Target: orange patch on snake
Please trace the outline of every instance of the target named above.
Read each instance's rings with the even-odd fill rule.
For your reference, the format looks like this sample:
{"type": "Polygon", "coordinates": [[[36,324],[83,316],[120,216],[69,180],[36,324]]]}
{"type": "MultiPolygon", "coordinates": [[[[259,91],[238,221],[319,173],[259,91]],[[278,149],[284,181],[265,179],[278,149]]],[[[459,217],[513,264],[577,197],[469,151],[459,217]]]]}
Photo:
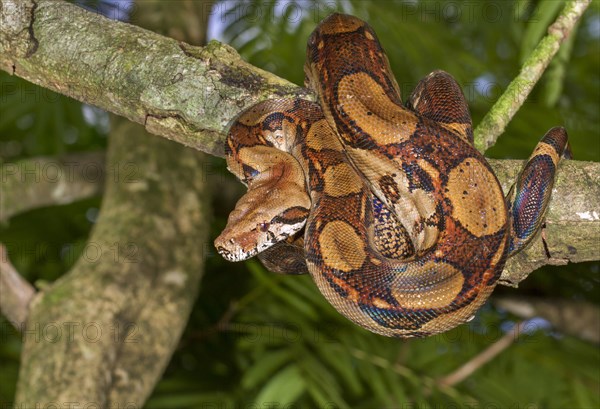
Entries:
{"type": "Polygon", "coordinates": [[[439,170],[432,165],[429,161],[421,159],[420,159],[416,161],[420,168],[428,174],[432,180],[436,181],[440,179],[440,174],[439,170]]]}
{"type": "Polygon", "coordinates": [[[471,127],[471,124],[459,123],[454,122],[456,123],[440,123],[440,125],[449,130],[460,137],[463,141],[469,142],[469,138],[467,135],[467,129],[471,127]]]}
{"type": "Polygon", "coordinates": [[[331,16],[327,24],[323,24],[318,27],[316,31],[317,31],[321,34],[337,35],[338,34],[348,32],[352,32],[365,25],[363,21],[355,17],[351,16],[339,16],[341,17],[331,16]]]}
{"type": "Polygon", "coordinates": [[[410,138],[415,131],[418,120],[414,114],[394,104],[383,88],[367,73],[361,72],[345,76],[339,81],[337,99],[341,111],[345,113],[348,118],[353,118],[353,123],[380,145],[385,145],[403,142],[410,138]]]}
{"type": "Polygon", "coordinates": [[[320,151],[324,149],[329,149],[338,151],[342,151],[343,149],[337,138],[333,133],[333,131],[326,120],[322,119],[323,120],[316,121],[309,129],[306,136],[306,144],[311,150],[320,151]]]}
{"type": "Polygon", "coordinates": [[[337,220],[326,223],[318,239],[324,262],[329,268],[336,269],[346,272],[358,269],[362,266],[366,256],[363,239],[358,235],[353,227],[343,221],[337,220]]]}
{"type": "Polygon", "coordinates": [[[417,288],[411,291],[397,289],[392,291],[393,296],[403,308],[425,309],[441,308],[450,305],[462,289],[464,281],[464,277],[462,273],[447,263],[429,261],[423,267],[423,271],[432,272],[436,272],[436,276],[429,285],[427,290],[417,288]]]}
{"type": "Polygon", "coordinates": [[[329,195],[335,197],[345,196],[349,194],[361,192],[363,185],[362,181],[351,166],[343,162],[337,165],[328,167],[324,174],[324,192],[329,195]]]}
{"type": "Polygon", "coordinates": [[[506,222],[506,215],[503,206],[504,199],[503,194],[494,175],[479,161],[473,158],[466,158],[448,174],[447,193],[453,204],[452,217],[460,222],[463,227],[477,237],[493,234],[503,228],[506,222]]]}
{"type": "Polygon", "coordinates": [[[263,122],[266,117],[277,111],[286,111],[292,109],[294,104],[293,100],[280,100],[276,101],[267,101],[257,106],[255,106],[246,111],[239,117],[238,122],[247,126],[256,126],[263,122]]]}
{"type": "Polygon", "coordinates": [[[531,157],[541,155],[549,155],[555,167],[557,165],[560,159],[560,157],[557,153],[555,148],[551,145],[543,142],[539,142],[531,156],[531,157]]]}
{"type": "Polygon", "coordinates": [[[493,289],[493,286],[488,286],[480,290],[473,301],[464,307],[448,314],[444,314],[430,321],[421,327],[420,330],[427,334],[428,333],[433,334],[444,330],[449,327],[453,327],[468,321],[473,317],[475,313],[488,298],[493,289]]]}

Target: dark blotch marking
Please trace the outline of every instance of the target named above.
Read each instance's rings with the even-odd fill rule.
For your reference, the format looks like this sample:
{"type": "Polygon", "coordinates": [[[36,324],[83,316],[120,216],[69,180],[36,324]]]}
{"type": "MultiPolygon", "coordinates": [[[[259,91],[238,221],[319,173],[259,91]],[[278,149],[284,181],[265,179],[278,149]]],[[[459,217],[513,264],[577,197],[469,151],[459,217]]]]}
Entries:
{"type": "Polygon", "coordinates": [[[302,222],[308,217],[309,210],[300,206],[296,206],[287,210],[281,214],[277,216],[272,219],[271,223],[295,224],[302,222]]]}
{"type": "Polygon", "coordinates": [[[400,198],[396,183],[392,177],[388,175],[386,175],[380,178],[379,183],[380,187],[386,196],[392,203],[396,203],[400,198]]]}
{"type": "Polygon", "coordinates": [[[421,168],[418,164],[414,163],[403,163],[402,166],[403,170],[408,178],[409,182],[409,190],[413,191],[416,189],[421,189],[430,192],[434,190],[433,182],[429,174],[421,168]]]}
{"type": "Polygon", "coordinates": [[[259,173],[259,171],[250,166],[246,164],[242,165],[246,183],[251,180],[255,178],[259,173]]]}

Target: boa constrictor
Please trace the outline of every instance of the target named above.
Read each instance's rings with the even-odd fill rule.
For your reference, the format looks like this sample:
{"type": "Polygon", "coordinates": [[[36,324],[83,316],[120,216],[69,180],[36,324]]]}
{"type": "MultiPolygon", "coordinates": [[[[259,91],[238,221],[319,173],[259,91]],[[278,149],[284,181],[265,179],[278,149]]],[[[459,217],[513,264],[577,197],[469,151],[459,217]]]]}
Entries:
{"type": "Polygon", "coordinates": [[[410,337],[425,336],[443,332],[469,320],[494,290],[507,258],[522,249],[539,229],[549,199],[557,163],[566,151],[567,137],[564,128],[553,128],[544,136],[524,168],[507,204],[499,183],[484,157],[474,148],[471,118],[463,93],[451,75],[437,70],[421,81],[403,106],[399,89],[374,31],[359,18],[335,13],[321,22],[308,40],[305,84],[318,95],[318,104],[299,99],[272,100],[260,103],[243,112],[230,129],[226,145],[228,167],[249,189],[238,202],[223,233],[214,242],[219,253],[232,262],[259,255],[264,264],[273,271],[296,274],[308,271],[324,296],[342,314],[364,328],[385,336],[410,337]]]}

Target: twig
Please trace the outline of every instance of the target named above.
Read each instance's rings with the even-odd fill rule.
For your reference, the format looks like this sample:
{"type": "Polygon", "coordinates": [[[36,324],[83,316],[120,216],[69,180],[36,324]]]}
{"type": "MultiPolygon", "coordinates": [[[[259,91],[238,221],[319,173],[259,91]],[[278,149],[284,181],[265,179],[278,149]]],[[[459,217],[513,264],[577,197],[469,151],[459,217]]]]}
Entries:
{"type": "Polygon", "coordinates": [[[482,152],[494,145],[499,135],[503,133],[507,125],[525,101],[533,88],[542,75],[554,56],[558,51],[562,43],[571,33],[580,17],[590,4],[592,0],[573,0],[568,2],[556,20],[548,29],[548,33],[539,43],[526,60],[519,74],[510,84],[506,90],[482,120],[475,130],[475,146],[482,152]]]}
{"type": "Polygon", "coordinates": [[[370,363],[374,365],[394,372],[410,381],[421,383],[424,396],[430,396],[435,386],[438,386],[440,392],[441,392],[452,398],[457,399],[460,397],[467,400],[469,404],[474,404],[478,401],[471,396],[460,393],[450,385],[436,384],[436,382],[433,378],[416,373],[409,368],[398,363],[392,363],[387,359],[372,353],[368,353],[358,348],[350,348],[349,350],[350,354],[356,358],[370,363]]]}
{"type": "Polygon", "coordinates": [[[33,286],[23,278],[16,270],[8,258],[6,247],[0,243],[0,311],[17,330],[21,330],[28,316],[28,308],[29,304],[36,292],[33,286]]]}
{"type": "MultiPolygon", "coordinates": [[[[239,303],[236,301],[232,301],[227,309],[224,313],[219,319],[216,323],[206,328],[194,332],[188,337],[188,341],[192,340],[195,342],[199,341],[219,333],[219,332],[226,331],[230,328],[231,321],[235,315],[239,310],[239,303]]],[[[179,348],[180,349],[185,345],[181,341],[179,348]]]]}
{"type": "Polygon", "coordinates": [[[516,325],[502,337],[497,341],[472,359],[456,370],[443,378],[438,379],[437,384],[442,387],[447,387],[452,386],[464,380],[483,365],[490,361],[517,340],[520,333],[524,326],[524,320],[516,325]]]}

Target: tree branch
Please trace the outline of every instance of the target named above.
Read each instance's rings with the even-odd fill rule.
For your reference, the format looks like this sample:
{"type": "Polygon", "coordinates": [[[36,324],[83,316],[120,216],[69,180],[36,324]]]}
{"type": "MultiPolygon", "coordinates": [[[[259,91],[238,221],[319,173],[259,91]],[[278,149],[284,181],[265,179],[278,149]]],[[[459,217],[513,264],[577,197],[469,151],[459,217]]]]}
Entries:
{"type": "Polygon", "coordinates": [[[509,85],[506,90],[482,120],[475,130],[475,144],[478,150],[484,152],[490,147],[494,145],[497,139],[504,131],[508,124],[527,98],[533,88],[544,72],[563,42],[570,34],[580,17],[590,4],[592,0],[570,0],[566,5],[556,20],[548,29],[548,35],[543,38],[524,63],[519,74],[509,85]]]}
{"type": "Polygon", "coordinates": [[[136,124],[127,122],[113,130],[107,155],[108,169],[120,169],[119,176],[107,178],[100,215],[89,240],[79,259],[70,271],[46,289],[37,293],[30,305],[29,316],[23,332],[23,346],[15,406],[32,407],[49,405],[68,406],[74,402],[79,406],[112,407],[141,407],[165,368],[184,328],[196,295],[206,253],[208,227],[203,154],[170,141],[148,135],[136,124]]]}
{"type": "MultiPolygon", "coordinates": [[[[58,0],[0,0],[0,68],[36,84],[114,113],[144,125],[148,131],[214,155],[222,156],[226,129],[230,121],[242,110],[266,98],[296,96],[311,98],[306,90],[276,76],[252,66],[242,60],[233,48],[214,41],[204,47],[191,46],[129,24],[113,21],[74,5],[58,0]]],[[[17,91],[3,88],[3,93],[17,91]]]]}
{"type": "Polygon", "coordinates": [[[105,156],[104,152],[90,152],[73,154],[57,157],[40,157],[27,159],[15,162],[4,163],[0,168],[1,189],[0,202],[0,222],[4,222],[14,215],[28,210],[45,206],[65,204],[100,194],[103,190],[106,169],[104,164],[105,156]]]}
{"type": "Polygon", "coordinates": [[[17,330],[21,329],[27,318],[29,304],[35,294],[35,289],[24,279],[19,274],[9,260],[7,251],[4,245],[0,244],[0,311],[17,330]]]}
{"type": "Polygon", "coordinates": [[[437,380],[438,386],[443,388],[453,386],[461,382],[482,366],[486,364],[511,345],[517,340],[521,332],[524,328],[526,322],[521,322],[514,325],[512,329],[505,334],[499,339],[459,368],[451,373],[437,380]]]}
{"type": "MultiPolygon", "coordinates": [[[[558,174],[546,219],[545,227],[525,250],[508,260],[500,281],[504,285],[515,286],[533,271],[544,265],[566,265],[569,261],[573,263],[598,260],[598,244],[600,240],[600,204],[597,199],[600,195],[600,163],[565,160],[559,164],[558,174]]],[[[511,160],[489,160],[505,191],[508,192],[511,184],[515,181],[525,161],[511,160]]]]}

